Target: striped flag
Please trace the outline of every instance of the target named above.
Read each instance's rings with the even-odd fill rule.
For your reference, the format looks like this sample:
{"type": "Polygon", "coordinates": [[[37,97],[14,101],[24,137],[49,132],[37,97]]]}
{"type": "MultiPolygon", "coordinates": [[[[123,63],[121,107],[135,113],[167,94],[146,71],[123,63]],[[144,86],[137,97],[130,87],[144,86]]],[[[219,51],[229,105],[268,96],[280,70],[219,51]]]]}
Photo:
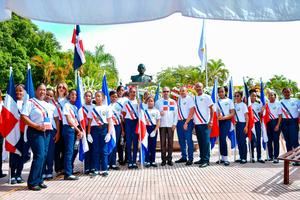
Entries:
{"type": "Polygon", "coordinates": [[[6,122],[0,125],[1,131],[2,136],[5,138],[5,147],[6,151],[13,153],[15,153],[21,155],[21,153],[16,147],[16,145],[20,139],[20,130],[19,123],[20,119],[19,112],[17,105],[16,98],[15,88],[13,76],[12,68],[10,68],[10,76],[8,85],[7,89],[7,93],[5,99],[3,107],[2,105],[1,116],[2,122],[6,122]]]}
{"type": "Polygon", "coordinates": [[[270,110],[267,104],[266,104],[264,92],[264,85],[261,79],[260,86],[260,99],[263,106],[265,106],[265,108],[262,114],[262,121],[261,125],[262,131],[263,144],[263,148],[266,149],[266,145],[268,141],[267,130],[267,124],[270,120],[270,110]]]}
{"type": "Polygon", "coordinates": [[[142,100],[140,100],[139,109],[138,108],[139,118],[137,130],[137,134],[139,134],[139,138],[141,146],[140,150],[141,160],[141,164],[144,164],[145,160],[145,156],[148,151],[148,133],[146,128],[146,124],[145,111],[143,107],[142,100]]]}
{"type": "Polygon", "coordinates": [[[211,97],[214,104],[213,120],[212,128],[211,131],[210,135],[211,149],[213,149],[215,145],[216,140],[219,135],[219,128],[216,109],[217,101],[217,92],[218,84],[217,79],[215,79],[211,97]]]}
{"type": "Polygon", "coordinates": [[[76,89],[77,97],[75,104],[78,110],[78,120],[83,132],[83,136],[80,140],[79,147],[79,159],[82,163],[84,159],[84,155],[89,149],[86,136],[86,122],[84,117],[83,102],[84,102],[83,95],[84,95],[82,81],[79,74],[77,76],[77,85],[76,89]]]}
{"type": "MultiPolygon", "coordinates": [[[[235,131],[234,129],[235,119],[233,116],[231,119],[231,125],[230,130],[228,134],[228,138],[230,139],[231,143],[231,149],[235,148],[236,144],[235,131]]],[[[234,98],[233,83],[232,76],[229,82],[229,85],[228,98],[232,100],[234,103],[234,98]]]]}
{"type": "Polygon", "coordinates": [[[243,79],[244,83],[244,101],[246,104],[248,108],[248,131],[247,135],[249,139],[250,142],[252,139],[252,134],[255,135],[256,135],[255,126],[254,115],[250,98],[248,87],[245,81],[245,79],[243,79]]]}
{"type": "Polygon", "coordinates": [[[73,31],[72,43],[74,44],[74,60],[73,64],[74,70],[77,70],[82,65],[86,62],[84,52],[83,43],[79,35],[80,31],[80,26],[78,25],[76,25],[73,31]]]}
{"type": "Polygon", "coordinates": [[[198,52],[199,57],[201,61],[201,65],[202,67],[205,66],[206,58],[206,41],[205,26],[205,20],[203,19],[202,29],[201,34],[199,47],[198,52]]]}
{"type": "MultiPolygon", "coordinates": [[[[109,134],[111,134],[110,140],[109,140],[107,144],[108,146],[108,154],[110,154],[116,146],[116,134],[114,126],[112,121],[111,121],[109,129],[110,130],[109,134]]],[[[106,77],[105,73],[102,80],[102,91],[105,97],[105,100],[104,105],[107,105],[107,107],[110,103],[110,99],[108,86],[106,78],[106,77]]]]}

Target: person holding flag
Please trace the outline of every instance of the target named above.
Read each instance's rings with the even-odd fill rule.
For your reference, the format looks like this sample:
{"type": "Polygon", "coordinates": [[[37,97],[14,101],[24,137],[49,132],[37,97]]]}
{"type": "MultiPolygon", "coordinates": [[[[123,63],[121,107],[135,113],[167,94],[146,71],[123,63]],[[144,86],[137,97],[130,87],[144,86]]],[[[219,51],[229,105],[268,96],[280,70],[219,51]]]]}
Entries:
{"type": "Polygon", "coordinates": [[[28,127],[27,132],[27,136],[28,142],[32,150],[33,154],[33,159],[29,175],[27,182],[28,188],[30,190],[38,191],[47,187],[43,182],[42,174],[43,168],[47,154],[50,136],[50,133],[53,129],[52,125],[49,118],[49,108],[48,103],[44,101],[46,94],[46,88],[45,84],[41,83],[37,87],[35,94],[36,98],[32,98],[27,101],[24,106],[21,113],[21,117],[22,119],[28,127]]]}
{"type": "MultiPolygon", "coordinates": [[[[11,178],[10,183],[13,184],[20,183],[24,183],[24,181],[21,175],[22,175],[23,165],[24,167],[25,155],[26,151],[24,143],[24,132],[25,126],[24,122],[20,119],[19,121],[20,133],[20,138],[17,144],[16,143],[16,147],[21,153],[21,155],[20,155],[16,153],[10,153],[10,158],[9,162],[11,174],[11,178]]],[[[23,107],[23,102],[25,87],[23,84],[17,84],[15,87],[17,103],[17,105],[19,112],[19,118],[23,107]]]]}
{"type": "MultiPolygon", "coordinates": [[[[282,93],[284,97],[280,102],[282,106],[282,114],[283,112],[282,119],[282,131],[286,144],[287,151],[291,151],[293,149],[298,147],[299,145],[299,136],[298,138],[299,131],[299,127],[298,123],[299,117],[300,102],[298,99],[292,98],[291,97],[291,89],[289,88],[282,88],[282,93]]],[[[300,165],[300,161],[299,163],[298,161],[297,166],[300,165]]]]}
{"type": "MultiPolygon", "coordinates": [[[[2,117],[0,114],[0,178],[4,178],[7,174],[4,174],[2,168],[2,157],[3,147],[2,149],[3,145],[3,139],[4,139],[2,135],[2,131],[1,129],[3,125],[2,117]]],[[[0,113],[1,113],[3,105],[2,95],[2,91],[0,89],[0,113]]]]}
{"type": "MultiPolygon", "coordinates": [[[[113,123],[114,125],[116,136],[116,144],[120,144],[120,139],[125,136],[123,123],[122,122],[122,113],[121,113],[123,106],[118,101],[118,96],[116,91],[112,90],[109,94],[111,102],[109,106],[109,107],[113,113],[112,118],[113,123]]],[[[110,168],[114,170],[118,170],[120,169],[116,164],[116,155],[118,146],[116,146],[112,152],[109,157],[109,162],[110,168]]],[[[120,159],[120,153],[119,155],[119,161],[120,159]]]]}
{"type": "Polygon", "coordinates": [[[147,104],[147,109],[143,110],[145,111],[146,127],[148,135],[148,151],[146,152],[145,159],[145,166],[148,167],[152,166],[153,167],[157,167],[157,165],[155,161],[156,150],[157,136],[157,132],[159,128],[160,124],[160,118],[161,118],[159,110],[154,107],[154,97],[150,95],[149,95],[146,100],[147,104]]]}
{"type": "Polygon", "coordinates": [[[199,164],[200,167],[206,167],[209,165],[210,155],[210,131],[212,127],[213,122],[213,118],[212,118],[214,110],[213,109],[213,103],[212,98],[208,95],[203,93],[203,84],[201,83],[196,83],[195,85],[195,89],[198,95],[194,97],[195,107],[194,117],[194,121],[197,139],[198,140],[200,155],[200,160],[196,162],[195,163],[195,164],[199,164]]]}
{"type": "Polygon", "coordinates": [[[73,159],[75,140],[76,142],[76,138],[82,138],[83,134],[83,133],[79,125],[78,116],[78,110],[75,104],[77,98],[77,94],[76,90],[72,89],[69,93],[69,101],[65,103],[63,107],[62,118],[63,127],[62,131],[62,135],[64,143],[65,150],[64,159],[64,179],[67,180],[76,180],[80,179],[76,176],[72,175],[73,171],[73,167],[72,166],[73,164],[72,157],[73,159]]]}
{"type": "Polygon", "coordinates": [[[178,100],[178,114],[177,131],[181,152],[181,158],[178,160],[174,162],[177,163],[181,163],[185,162],[187,166],[192,165],[193,163],[193,158],[194,146],[192,138],[192,132],[194,125],[192,120],[194,115],[194,102],[192,97],[188,95],[186,87],[181,87],[180,90],[180,96],[178,100]],[[186,144],[187,142],[188,150],[188,161],[187,159],[187,155],[186,144]]]}
{"type": "Polygon", "coordinates": [[[246,139],[248,131],[248,110],[247,105],[243,102],[242,101],[242,95],[243,95],[241,91],[237,91],[239,92],[235,92],[234,96],[235,98],[235,110],[236,130],[236,135],[238,146],[240,158],[240,164],[244,164],[247,163],[247,148],[246,139]]]}
{"type": "Polygon", "coordinates": [[[136,88],[132,86],[129,90],[129,97],[128,101],[124,104],[123,108],[122,113],[125,119],[126,145],[126,150],[128,158],[128,168],[131,169],[137,169],[138,167],[136,163],[138,147],[138,134],[136,134],[136,129],[138,122],[138,103],[136,99],[136,88]],[[133,153],[132,150],[132,144],[133,146],[133,153]]]}
{"type": "Polygon", "coordinates": [[[227,143],[226,139],[231,127],[231,120],[233,116],[234,118],[235,113],[234,109],[234,105],[231,99],[227,98],[225,94],[225,88],[223,87],[219,87],[218,89],[218,93],[219,99],[217,103],[217,107],[220,133],[219,138],[220,146],[220,150],[221,160],[216,162],[219,164],[223,163],[226,167],[230,165],[230,162],[228,160],[228,156],[227,143]]]}
{"type": "Polygon", "coordinates": [[[282,119],[282,111],[280,102],[276,101],[276,93],[273,91],[269,91],[268,96],[269,102],[267,103],[266,104],[264,109],[270,120],[267,124],[267,130],[268,142],[267,144],[269,157],[268,161],[273,161],[274,165],[275,164],[279,163],[278,157],[280,148],[279,144],[280,132],[280,127],[282,119]]]}
{"type": "Polygon", "coordinates": [[[98,90],[95,94],[95,99],[96,103],[88,114],[88,120],[89,118],[88,126],[87,135],[88,133],[88,138],[92,137],[92,166],[91,168],[93,169],[92,176],[95,176],[99,174],[104,177],[108,176],[108,147],[107,143],[109,142],[111,138],[110,130],[110,125],[112,117],[112,112],[107,105],[103,105],[104,97],[104,93],[98,90]]]}
{"type": "Polygon", "coordinates": [[[168,87],[163,87],[163,93],[162,98],[155,102],[155,106],[159,111],[161,116],[160,123],[160,127],[159,131],[160,133],[161,153],[161,157],[162,161],[161,166],[165,166],[167,163],[169,166],[173,166],[172,158],[173,148],[174,132],[176,128],[177,120],[177,106],[176,101],[170,98],[170,88],[168,87]],[[166,152],[168,152],[168,155],[166,155],[166,152]]]}
{"type": "Polygon", "coordinates": [[[256,91],[257,90],[253,89],[249,91],[251,104],[252,104],[252,108],[254,117],[254,123],[256,135],[252,134],[251,147],[252,160],[253,164],[255,162],[254,157],[254,149],[256,146],[257,154],[257,161],[260,163],[265,163],[265,162],[261,157],[261,146],[262,148],[261,139],[262,132],[261,127],[261,122],[262,108],[262,104],[258,102],[257,101],[257,96],[256,91]]]}

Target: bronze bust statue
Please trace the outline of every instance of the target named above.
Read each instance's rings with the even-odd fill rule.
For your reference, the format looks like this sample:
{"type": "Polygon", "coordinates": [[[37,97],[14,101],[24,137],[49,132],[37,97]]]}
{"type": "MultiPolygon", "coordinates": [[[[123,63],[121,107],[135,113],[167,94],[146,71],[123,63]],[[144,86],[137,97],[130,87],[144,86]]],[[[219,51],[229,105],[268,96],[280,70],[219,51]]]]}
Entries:
{"type": "Polygon", "coordinates": [[[137,69],[139,73],[139,75],[137,75],[131,76],[132,83],[133,82],[142,82],[144,83],[153,81],[152,80],[152,76],[144,74],[146,70],[145,66],[143,65],[145,64],[139,64],[138,67],[138,69],[137,69]]]}

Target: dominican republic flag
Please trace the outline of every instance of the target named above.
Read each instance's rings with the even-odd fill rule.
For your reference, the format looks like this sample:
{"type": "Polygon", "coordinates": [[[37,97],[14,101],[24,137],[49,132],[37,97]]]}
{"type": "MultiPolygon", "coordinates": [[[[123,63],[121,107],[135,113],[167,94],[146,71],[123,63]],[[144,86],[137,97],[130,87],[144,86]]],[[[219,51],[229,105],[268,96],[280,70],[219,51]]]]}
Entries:
{"type": "Polygon", "coordinates": [[[263,144],[263,148],[266,149],[266,145],[268,141],[267,130],[267,125],[270,120],[270,110],[267,104],[266,104],[264,92],[264,85],[261,79],[260,84],[260,99],[262,104],[265,108],[262,114],[262,120],[261,124],[262,134],[263,144]]]}
{"type": "MultiPolygon", "coordinates": [[[[231,149],[235,148],[236,144],[235,131],[234,129],[235,119],[233,116],[231,120],[231,125],[230,130],[228,134],[228,138],[230,139],[231,143],[231,149]]],[[[234,96],[233,83],[232,76],[229,82],[229,85],[228,90],[229,88],[228,95],[229,99],[231,99],[234,103],[234,98],[233,98],[234,96]]]]}
{"type": "Polygon", "coordinates": [[[0,126],[2,136],[5,138],[5,147],[6,151],[13,153],[15,153],[21,155],[21,153],[16,147],[16,145],[20,139],[20,133],[19,120],[20,122],[19,111],[17,106],[15,88],[12,70],[12,68],[10,68],[10,76],[8,85],[7,89],[7,93],[5,99],[3,107],[2,105],[1,115],[1,119],[3,123],[0,126]]]}
{"type": "Polygon", "coordinates": [[[73,32],[72,42],[74,45],[74,60],[73,65],[75,71],[77,69],[86,62],[84,52],[83,43],[79,35],[80,31],[80,26],[78,25],[76,25],[73,32]]]}
{"type": "Polygon", "coordinates": [[[219,136],[219,128],[217,114],[216,110],[217,106],[217,91],[218,85],[217,78],[214,82],[214,84],[212,92],[212,100],[214,104],[214,108],[213,117],[212,115],[213,122],[211,131],[210,136],[211,149],[213,149],[215,145],[216,140],[219,136]]]}
{"type": "Polygon", "coordinates": [[[139,140],[141,145],[140,150],[140,156],[141,164],[144,164],[145,160],[145,156],[148,151],[148,135],[146,127],[146,124],[145,111],[143,107],[142,101],[140,98],[140,102],[138,110],[139,115],[139,119],[137,127],[137,134],[139,134],[139,140]]]}
{"type": "Polygon", "coordinates": [[[205,20],[203,20],[202,29],[201,34],[199,47],[198,52],[199,57],[201,61],[201,65],[203,68],[206,64],[206,41],[205,26],[205,20]]]}
{"type": "MultiPolygon", "coordinates": [[[[113,121],[111,121],[109,131],[110,129],[111,138],[107,144],[108,146],[108,154],[109,154],[113,151],[116,146],[116,134],[115,129],[113,123],[113,121]]],[[[107,107],[110,103],[110,99],[108,86],[107,81],[105,73],[102,80],[102,91],[105,97],[104,105],[107,105],[107,107]]]]}
{"type": "Polygon", "coordinates": [[[104,103],[103,101],[104,105],[109,105],[110,103],[110,99],[108,86],[107,81],[105,73],[103,76],[102,83],[102,91],[105,96],[105,100],[104,103]]]}
{"type": "Polygon", "coordinates": [[[78,110],[78,120],[83,132],[83,136],[79,144],[79,159],[82,163],[84,159],[84,155],[89,149],[86,136],[86,122],[84,116],[83,103],[81,102],[84,102],[83,95],[84,93],[83,88],[82,81],[79,74],[77,76],[77,86],[76,90],[77,94],[77,98],[75,104],[78,110]]]}
{"type": "Polygon", "coordinates": [[[154,101],[155,102],[159,99],[160,95],[159,97],[160,85],[159,83],[158,83],[155,94],[154,101]]]}
{"type": "Polygon", "coordinates": [[[250,142],[252,139],[252,134],[256,136],[255,126],[254,115],[250,98],[248,87],[245,81],[245,79],[243,79],[244,83],[244,101],[246,104],[248,108],[248,131],[247,135],[249,139],[250,142]]]}
{"type": "Polygon", "coordinates": [[[175,111],[176,104],[175,101],[170,101],[164,100],[163,103],[163,111],[175,111]]]}

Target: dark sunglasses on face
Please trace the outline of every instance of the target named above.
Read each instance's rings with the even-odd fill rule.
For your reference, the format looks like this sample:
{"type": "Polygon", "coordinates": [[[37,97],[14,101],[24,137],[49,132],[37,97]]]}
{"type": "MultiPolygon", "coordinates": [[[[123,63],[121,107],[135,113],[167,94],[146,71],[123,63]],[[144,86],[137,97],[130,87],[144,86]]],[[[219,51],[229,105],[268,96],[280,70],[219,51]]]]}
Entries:
{"type": "Polygon", "coordinates": [[[65,89],[65,87],[63,86],[59,86],[58,89],[65,89]]]}
{"type": "Polygon", "coordinates": [[[239,95],[235,95],[234,97],[241,97],[239,95]]]}
{"type": "Polygon", "coordinates": [[[163,91],[163,93],[169,93],[169,91],[163,91]]]}

